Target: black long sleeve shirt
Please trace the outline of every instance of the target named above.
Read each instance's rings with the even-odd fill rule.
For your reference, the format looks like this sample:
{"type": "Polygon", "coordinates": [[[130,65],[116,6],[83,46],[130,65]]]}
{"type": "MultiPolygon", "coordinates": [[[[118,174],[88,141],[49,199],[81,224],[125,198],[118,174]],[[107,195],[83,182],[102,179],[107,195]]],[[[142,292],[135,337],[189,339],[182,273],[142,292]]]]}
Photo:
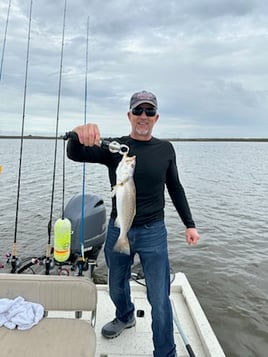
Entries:
{"type": "MultiPolygon", "coordinates": [[[[129,156],[136,155],[136,165],[134,175],[134,179],[136,190],[136,214],[133,222],[133,226],[142,225],[154,221],[164,219],[164,210],[165,202],[164,193],[166,185],[172,201],[180,217],[187,228],[194,228],[195,226],[187,200],[184,189],[179,179],[174,148],[170,142],[161,140],[153,137],[148,141],[140,141],[133,139],[129,136],[125,136],[118,138],[112,138],[122,144],[129,146],[129,156]]],[[[116,169],[122,158],[121,154],[117,153],[115,154],[106,149],[97,146],[89,147],[82,145],[77,140],[69,139],[67,149],[67,154],[70,159],[81,162],[88,162],[104,164],[108,167],[110,183],[112,187],[116,184],[116,169]]],[[[117,215],[116,206],[116,201],[113,197],[111,217],[115,219],[117,215]]]]}

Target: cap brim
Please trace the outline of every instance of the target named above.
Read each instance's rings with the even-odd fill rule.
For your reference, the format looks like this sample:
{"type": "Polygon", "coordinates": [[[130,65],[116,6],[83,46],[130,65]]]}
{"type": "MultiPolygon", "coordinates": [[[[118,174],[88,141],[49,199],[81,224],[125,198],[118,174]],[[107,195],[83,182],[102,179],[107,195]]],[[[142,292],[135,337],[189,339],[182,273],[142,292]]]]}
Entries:
{"type": "Polygon", "coordinates": [[[147,103],[145,104],[150,104],[155,108],[157,109],[157,107],[154,102],[147,100],[143,100],[136,102],[132,107],[131,105],[130,109],[134,109],[135,108],[141,104],[147,103]]]}

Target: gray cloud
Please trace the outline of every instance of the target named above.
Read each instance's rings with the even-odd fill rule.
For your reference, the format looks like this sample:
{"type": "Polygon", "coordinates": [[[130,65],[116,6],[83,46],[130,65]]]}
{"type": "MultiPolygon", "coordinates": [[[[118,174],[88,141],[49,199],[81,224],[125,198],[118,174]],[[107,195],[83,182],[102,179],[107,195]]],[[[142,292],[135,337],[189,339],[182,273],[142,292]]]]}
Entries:
{"type": "MultiPolygon", "coordinates": [[[[177,1],[168,0],[164,2],[116,0],[101,3],[96,0],[68,0],[67,5],[62,79],[60,131],[69,130],[83,121],[84,99],[86,28],[87,16],[90,20],[88,78],[88,121],[98,122],[104,135],[119,135],[127,133],[129,129],[126,117],[129,97],[135,90],[146,89],[156,92],[160,105],[160,119],[154,132],[160,136],[173,136],[174,132],[183,137],[200,136],[267,136],[268,73],[267,68],[268,49],[266,45],[268,37],[267,22],[268,6],[265,0],[233,1],[229,0],[177,1]]],[[[50,133],[54,131],[59,81],[62,28],[64,1],[41,0],[33,2],[33,6],[27,96],[26,131],[32,133],[50,133]]],[[[12,0],[0,92],[0,133],[19,132],[24,87],[29,8],[29,1],[12,0]]],[[[0,0],[0,33],[4,33],[8,1],[0,0]]],[[[0,36],[0,51],[3,42],[0,36]]]]}

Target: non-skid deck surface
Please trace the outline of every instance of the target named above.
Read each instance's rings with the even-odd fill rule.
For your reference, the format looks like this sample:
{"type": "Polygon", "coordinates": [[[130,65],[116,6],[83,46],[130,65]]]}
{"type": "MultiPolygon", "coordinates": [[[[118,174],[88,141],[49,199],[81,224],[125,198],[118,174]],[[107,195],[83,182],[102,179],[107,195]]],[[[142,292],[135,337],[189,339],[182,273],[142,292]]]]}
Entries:
{"type": "MultiPolygon", "coordinates": [[[[97,348],[96,357],[145,357],[153,357],[153,348],[151,326],[151,309],[146,297],[145,288],[133,282],[132,295],[135,305],[136,310],[144,310],[144,317],[136,317],[136,326],[132,328],[124,330],[121,335],[114,339],[106,339],[101,334],[101,329],[103,325],[114,318],[114,307],[109,297],[107,286],[99,286],[98,291],[98,302],[97,323],[95,329],[97,336],[97,348]]],[[[196,330],[181,292],[178,288],[176,292],[172,292],[171,297],[178,316],[180,319],[180,323],[197,357],[204,357],[206,356],[196,330]]],[[[175,324],[174,325],[175,338],[177,349],[177,353],[178,357],[187,357],[189,356],[175,324]]]]}

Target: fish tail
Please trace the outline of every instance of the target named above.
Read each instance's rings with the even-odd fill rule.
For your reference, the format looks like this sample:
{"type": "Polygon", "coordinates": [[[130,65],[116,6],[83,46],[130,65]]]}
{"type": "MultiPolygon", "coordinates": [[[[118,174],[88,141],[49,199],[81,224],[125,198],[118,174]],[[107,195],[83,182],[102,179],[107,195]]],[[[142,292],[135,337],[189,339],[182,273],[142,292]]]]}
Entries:
{"type": "Polygon", "coordinates": [[[128,239],[118,239],[118,240],[115,245],[113,249],[114,251],[128,255],[130,255],[130,247],[128,239]]]}

